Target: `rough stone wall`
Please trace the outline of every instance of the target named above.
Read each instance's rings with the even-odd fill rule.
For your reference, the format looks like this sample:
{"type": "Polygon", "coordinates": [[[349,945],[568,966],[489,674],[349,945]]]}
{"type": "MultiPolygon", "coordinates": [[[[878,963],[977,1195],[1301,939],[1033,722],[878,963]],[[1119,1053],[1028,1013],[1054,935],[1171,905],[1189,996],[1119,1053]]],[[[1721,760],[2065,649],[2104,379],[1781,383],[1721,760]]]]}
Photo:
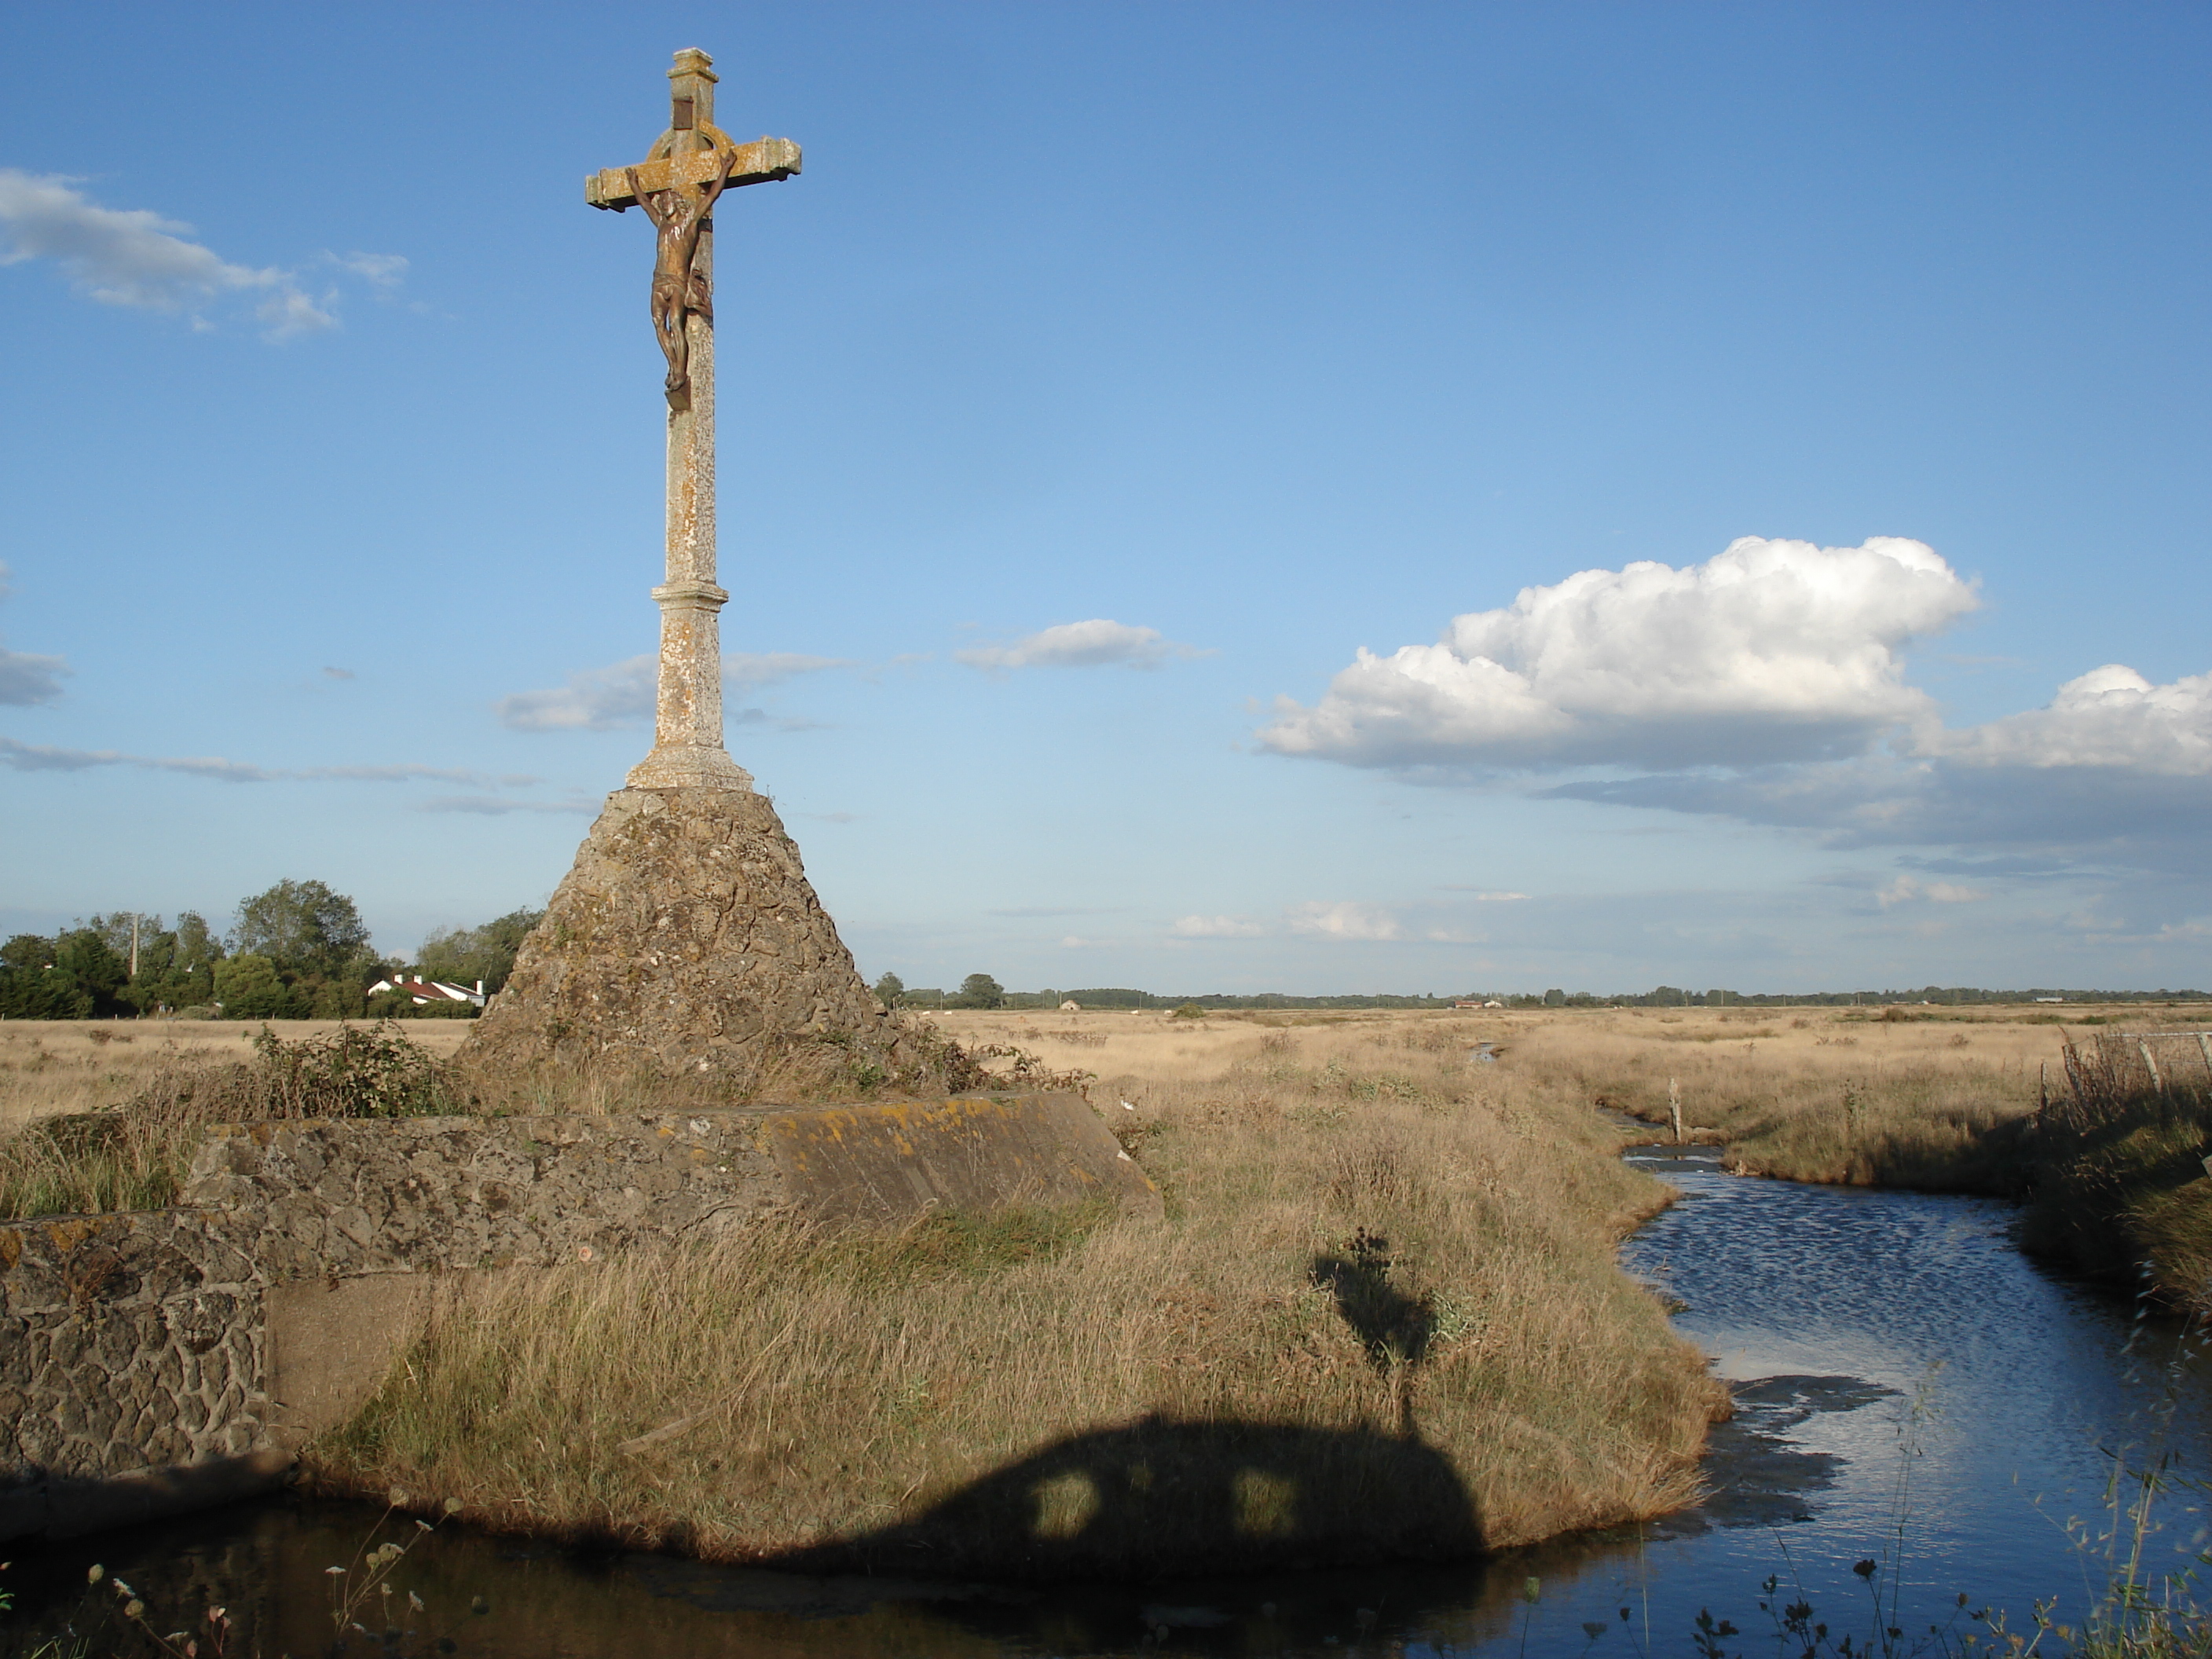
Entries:
{"type": "Polygon", "coordinates": [[[0,1486],[20,1484],[41,1468],[93,1476],[246,1453],[260,1443],[268,1401],[262,1393],[264,1279],[254,1256],[255,1224],[241,1217],[173,1211],[0,1223],[0,1486]]]}
{"type": "Polygon", "coordinates": [[[213,1133],[201,1149],[182,1195],[185,1202],[258,1218],[260,1260],[271,1281],[541,1266],[606,1255],[639,1243],[672,1243],[736,1223],[787,1198],[784,1184],[761,1143],[761,1113],[719,1111],[696,1115],[284,1121],[213,1133]]]}
{"type": "Polygon", "coordinates": [[[902,1028],[872,997],[805,875],[798,850],[768,800],[746,789],[625,789],[611,794],[541,923],[522,946],[512,976],[473,1027],[462,1054],[473,1061],[510,1070],[583,1062],[727,1075],[744,1086],[763,1077],[798,1042],[830,1038],[886,1079],[914,1073],[919,1060],[902,1028]]]}

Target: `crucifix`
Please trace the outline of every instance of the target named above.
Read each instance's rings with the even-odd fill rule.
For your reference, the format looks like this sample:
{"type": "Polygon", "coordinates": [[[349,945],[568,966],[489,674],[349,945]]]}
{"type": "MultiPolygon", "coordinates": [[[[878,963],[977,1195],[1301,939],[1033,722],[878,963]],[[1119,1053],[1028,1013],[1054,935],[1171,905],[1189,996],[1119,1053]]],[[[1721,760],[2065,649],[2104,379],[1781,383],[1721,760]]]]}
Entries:
{"type": "Polygon", "coordinates": [[[752,779],[730,757],[723,743],[719,611],[730,596],[715,582],[714,401],[712,290],[714,207],[729,188],[785,179],[801,171],[799,145],[772,137],[738,145],[713,123],[713,61],[703,51],[687,49],[674,55],[670,125],[640,165],[600,171],[586,180],[587,204],[618,212],[639,205],[653,225],[658,240],[650,301],[655,336],[666,361],[667,455],[665,580],[651,592],[662,613],[654,748],[625,780],[631,788],[750,788],[752,779]]]}

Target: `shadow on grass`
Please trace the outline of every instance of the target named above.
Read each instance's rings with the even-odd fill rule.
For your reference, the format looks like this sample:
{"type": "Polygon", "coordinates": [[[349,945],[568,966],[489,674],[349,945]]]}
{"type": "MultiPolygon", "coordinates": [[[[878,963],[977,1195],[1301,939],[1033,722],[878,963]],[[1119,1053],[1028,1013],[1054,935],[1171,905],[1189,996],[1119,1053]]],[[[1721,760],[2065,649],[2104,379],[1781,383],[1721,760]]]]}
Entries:
{"type": "Polygon", "coordinates": [[[1316,1255],[1309,1269],[1310,1282],[1331,1291],[1338,1313],[1361,1340],[1371,1364],[1380,1370],[1418,1365],[1425,1358],[1435,1331],[1436,1316],[1433,1298],[1427,1294],[1408,1295],[1390,1282],[1393,1261],[1388,1239],[1362,1228],[1345,1253],[1316,1255]]]}
{"type": "Polygon", "coordinates": [[[1416,1437],[1370,1430],[1333,1430],[1237,1421],[1169,1421],[1150,1417],[1132,1425],[1067,1437],[976,1480],[901,1525],[778,1557],[763,1565],[807,1573],[856,1570],[913,1576],[972,1575],[1041,1580],[1170,1575],[1460,1559],[1481,1553],[1485,1541],[1474,1500],[1447,1459],[1416,1437]]]}

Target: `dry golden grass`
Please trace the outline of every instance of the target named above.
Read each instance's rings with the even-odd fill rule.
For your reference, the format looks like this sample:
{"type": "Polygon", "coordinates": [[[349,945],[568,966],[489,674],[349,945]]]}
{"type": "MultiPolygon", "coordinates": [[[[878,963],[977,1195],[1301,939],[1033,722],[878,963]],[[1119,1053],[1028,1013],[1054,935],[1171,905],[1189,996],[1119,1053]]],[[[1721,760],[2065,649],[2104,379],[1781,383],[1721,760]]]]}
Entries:
{"type": "MultiPolygon", "coordinates": [[[[336,1032],[342,1021],[218,1021],[146,1019],[75,1021],[0,1020],[0,1136],[41,1116],[97,1110],[116,1105],[137,1095],[159,1073],[177,1068],[241,1061],[252,1057],[252,1039],[265,1024],[287,1042],[336,1032]]],[[[470,1022],[449,1020],[406,1021],[404,1029],[410,1039],[440,1058],[450,1055],[465,1033],[470,1022]]]]}
{"type": "Polygon", "coordinates": [[[1104,1073],[1093,1097],[1168,1194],[1165,1224],[1102,1214],[934,1220],[898,1239],[824,1239],[764,1223],[703,1248],[532,1276],[456,1304],[427,1329],[362,1418],[309,1451],[317,1478],[334,1487],[380,1493],[393,1485],[498,1526],[678,1547],[720,1559],[862,1559],[911,1571],[1117,1572],[1494,1547],[1662,1513],[1687,1501],[1717,1390],[1652,1297],[1618,1272],[1615,1242],[1665,1191],[1614,1158],[1621,1136],[1588,1107],[1468,1057],[1499,1022],[1457,1018],[1181,1022],[1130,1017],[955,1017],[957,1032],[1104,1073]]]}
{"type": "Polygon", "coordinates": [[[1698,1139],[1726,1142],[1736,1168],[1796,1180],[1978,1190],[2003,1190],[2008,1180],[1987,1144],[1991,1130],[2036,1110],[2040,1063],[2057,1077],[2062,1032],[2042,1010],[1899,1010],[1896,1019],[1873,1009],[1613,1011],[1531,1018],[1507,1062],[1544,1088],[1571,1092],[1670,1131],[1670,1086],[1678,1091],[1685,1124],[1698,1139]]]}
{"type": "MultiPolygon", "coordinates": [[[[1012,1042],[1035,1051],[1048,1066],[1096,1070],[1108,1091],[1149,1047],[1197,1066],[1252,1042],[1255,1030],[1291,1029],[1307,1043],[1425,1042],[1448,1030],[1455,1042],[1496,1043],[1495,1079],[1565,1111],[1607,1107],[1670,1133],[1670,1085],[1694,1139],[1727,1143],[1739,1168],[1796,1180],[1995,1190],[2006,1185],[1984,1141],[1991,1130],[2036,1109],[2039,1065],[2049,1061],[2053,1089],[2063,1086],[2058,1059],[2064,1032],[2046,1007],[1988,1008],[1870,1008],[1487,1011],[1481,1012],[1234,1012],[1190,1023],[1163,1013],[1007,1014],[956,1013],[936,1016],[960,1040],[1012,1042]]],[[[2171,1010],[2127,1010],[2130,1021],[2175,1018],[2171,1010]]]]}

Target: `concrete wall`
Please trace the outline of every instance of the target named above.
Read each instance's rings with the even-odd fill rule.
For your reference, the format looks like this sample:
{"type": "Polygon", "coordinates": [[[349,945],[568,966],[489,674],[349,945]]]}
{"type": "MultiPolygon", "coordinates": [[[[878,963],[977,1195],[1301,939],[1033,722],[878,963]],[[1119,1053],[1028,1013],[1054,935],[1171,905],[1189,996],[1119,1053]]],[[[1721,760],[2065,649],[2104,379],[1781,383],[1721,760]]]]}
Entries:
{"type": "Polygon", "coordinates": [[[64,1536],[242,1495],[279,1480],[304,1440],[349,1417],[372,1395],[429,1297],[462,1293],[484,1277],[605,1260],[625,1249],[696,1241],[779,1207],[845,1224],[897,1225],[936,1206],[975,1209],[1099,1198],[1157,1215],[1160,1196],[1087,1104],[1071,1096],[1024,1096],[810,1110],[763,1109],[671,1115],[280,1121],[210,1131],[175,1210],[0,1223],[0,1536],[64,1536]]]}

